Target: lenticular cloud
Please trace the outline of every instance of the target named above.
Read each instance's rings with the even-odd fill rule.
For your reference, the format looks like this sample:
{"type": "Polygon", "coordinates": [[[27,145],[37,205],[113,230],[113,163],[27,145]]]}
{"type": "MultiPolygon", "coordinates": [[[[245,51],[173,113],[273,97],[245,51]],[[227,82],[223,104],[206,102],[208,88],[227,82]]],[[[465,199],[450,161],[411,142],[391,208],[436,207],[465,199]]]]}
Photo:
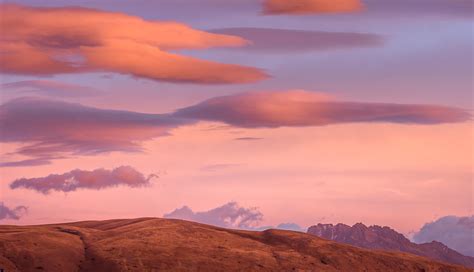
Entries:
{"type": "Polygon", "coordinates": [[[434,105],[401,104],[340,101],[322,93],[295,90],[282,92],[255,92],[212,98],[196,105],[178,110],[173,116],[184,118],[192,118],[200,120],[219,121],[234,126],[252,128],[260,127],[309,126],[318,126],[347,123],[362,123],[373,122],[411,124],[436,124],[461,122],[469,120],[471,116],[467,111],[456,108],[434,105]]]}
{"type": "MultiPolygon", "coordinates": [[[[431,125],[462,122],[471,120],[471,115],[468,111],[458,108],[434,105],[356,102],[339,100],[322,93],[295,90],[278,92],[253,92],[212,98],[191,106],[183,108],[171,113],[155,114],[102,109],[59,101],[34,98],[21,98],[10,101],[0,106],[0,142],[9,143],[23,143],[15,151],[7,155],[27,157],[22,160],[13,160],[0,163],[0,167],[27,166],[47,164],[54,160],[79,155],[95,155],[111,152],[143,152],[142,142],[168,135],[172,129],[202,121],[214,121],[237,127],[256,128],[300,127],[355,123],[386,123],[431,125]]],[[[237,140],[255,140],[245,138],[237,140]]]]}
{"type": "Polygon", "coordinates": [[[171,50],[242,46],[248,43],[243,39],[235,36],[215,34],[197,30],[177,22],[151,21],[121,13],[110,12],[78,7],[50,8],[29,7],[11,4],[0,4],[0,12],[2,19],[2,38],[0,42],[0,71],[4,73],[42,75],[48,75],[66,73],[97,72],[109,71],[148,79],[175,82],[188,82],[208,84],[217,83],[239,83],[259,81],[267,76],[259,69],[237,65],[219,63],[181,55],[171,50]]]}

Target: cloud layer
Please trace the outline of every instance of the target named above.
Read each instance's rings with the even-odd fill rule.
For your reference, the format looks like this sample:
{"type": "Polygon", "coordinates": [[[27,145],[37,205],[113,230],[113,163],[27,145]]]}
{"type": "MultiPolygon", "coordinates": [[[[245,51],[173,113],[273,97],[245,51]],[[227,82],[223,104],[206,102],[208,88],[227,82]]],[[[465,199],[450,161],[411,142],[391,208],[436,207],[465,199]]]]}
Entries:
{"type": "Polygon", "coordinates": [[[262,213],[255,208],[246,208],[242,207],[236,202],[230,202],[219,207],[203,212],[195,212],[186,206],[175,210],[163,216],[165,218],[170,218],[186,220],[227,228],[251,229],[257,226],[263,218],[262,213]]]}
{"type": "Polygon", "coordinates": [[[24,144],[14,154],[31,157],[25,160],[16,162],[2,162],[3,166],[37,165],[47,163],[52,159],[66,157],[72,155],[91,155],[114,151],[129,152],[142,152],[140,142],[166,135],[169,129],[185,123],[184,121],[167,115],[157,114],[148,114],[125,111],[107,110],[83,106],[79,104],[35,98],[20,98],[8,102],[0,106],[0,141],[5,143],[12,142],[20,142],[24,144]]]}
{"type": "Polygon", "coordinates": [[[175,82],[214,83],[237,83],[252,82],[265,78],[265,73],[255,68],[229,64],[223,64],[189,57],[169,52],[184,49],[203,49],[224,46],[244,46],[246,41],[238,37],[210,33],[193,29],[183,24],[172,22],[148,21],[129,15],[76,7],[58,8],[43,8],[29,7],[10,4],[0,4],[0,12],[2,16],[2,37],[0,44],[1,71],[5,73],[41,75],[102,71],[108,71],[156,80],[175,82]]]}
{"type": "Polygon", "coordinates": [[[10,185],[10,189],[16,189],[23,188],[37,191],[44,194],[48,194],[52,191],[68,192],[75,191],[78,189],[88,189],[99,190],[112,187],[123,186],[134,188],[150,186],[152,178],[157,178],[157,175],[152,174],[146,177],[141,173],[129,166],[121,166],[112,170],[98,169],[91,171],[80,170],[78,169],[62,174],[52,174],[48,176],[39,178],[23,178],[13,181],[10,185]]]}
{"type": "Polygon", "coordinates": [[[17,220],[21,218],[28,210],[28,208],[24,206],[18,206],[14,208],[10,208],[6,206],[5,206],[3,202],[0,202],[0,220],[6,219],[10,219],[17,220]]]}
{"type": "Polygon", "coordinates": [[[438,241],[444,243],[449,247],[465,255],[474,257],[474,216],[467,217],[445,216],[433,222],[425,224],[414,236],[413,239],[416,243],[425,243],[433,241],[438,241]]]}
{"type": "Polygon", "coordinates": [[[377,0],[364,0],[364,3],[368,11],[385,15],[406,16],[414,16],[418,17],[427,15],[432,16],[439,16],[472,19],[474,14],[474,2],[471,0],[387,0],[383,1],[377,0]]]}
{"type": "Polygon", "coordinates": [[[474,12],[474,3],[470,0],[372,0],[278,0],[264,0],[263,5],[263,13],[271,15],[304,15],[334,13],[341,13],[356,12],[364,10],[370,12],[363,16],[370,16],[374,14],[402,16],[416,16],[416,17],[428,15],[440,16],[445,16],[472,19],[474,12]]]}
{"type": "Polygon", "coordinates": [[[352,48],[380,46],[383,42],[382,37],[373,34],[342,32],[311,31],[284,29],[261,28],[225,28],[212,30],[213,33],[232,35],[241,37],[251,42],[247,46],[240,48],[249,51],[272,53],[297,52],[314,51],[318,50],[320,51],[340,49],[348,49],[352,48]]]}
{"type": "Polygon", "coordinates": [[[17,96],[22,96],[34,94],[35,95],[42,95],[56,97],[72,97],[95,96],[100,94],[101,92],[93,88],[72,84],[65,83],[56,81],[46,80],[28,80],[26,81],[20,81],[16,82],[4,83],[0,85],[0,89],[3,94],[14,94],[17,96]]]}
{"type": "MultiPolygon", "coordinates": [[[[0,143],[21,143],[20,148],[6,156],[20,155],[28,157],[21,160],[7,160],[3,158],[0,166],[30,166],[46,164],[55,159],[66,158],[73,155],[93,155],[109,152],[142,152],[141,142],[168,135],[171,129],[201,121],[215,121],[238,127],[253,128],[267,127],[272,128],[290,126],[318,126],[362,122],[381,122],[411,124],[437,124],[470,121],[471,115],[462,109],[433,105],[413,105],[382,103],[370,103],[339,101],[321,93],[302,91],[286,91],[284,92],[257,92],[211,98],[201,103],[166,114],[153,114],[102,109],[84,106],[79,104],[36,98],[21,98],[10,101],[0,106],[0,143]]],[[[244,138],[237,140],[255,140],[259,138],[244,138]]]]}
{"type": "Polygon", "coordinates": [[[263,4],[263,10],[264,14],[275,14],[298,15],[310,14],[329,13],[338,13],[353,12],[358,11],[362,9],[362,3],[358,0],[265,0],[263,4]]]}
{"type": "Polygon", "coordinates": [[[257,92],[212,98],[196,105],[178,110],[174,115],[179,117],[222,122],[235,126],[252,128],[259,127],[306,126],[319,126],[333,124],[363,122],[381,122],[415,124],[435,124],[467,121],[471,118],[469,113],[461,109],[432,105],[416,105],[381,103],[348,102],[335,100],[324,94],[304,91],[287,91],[285,92],[257,92]]]}

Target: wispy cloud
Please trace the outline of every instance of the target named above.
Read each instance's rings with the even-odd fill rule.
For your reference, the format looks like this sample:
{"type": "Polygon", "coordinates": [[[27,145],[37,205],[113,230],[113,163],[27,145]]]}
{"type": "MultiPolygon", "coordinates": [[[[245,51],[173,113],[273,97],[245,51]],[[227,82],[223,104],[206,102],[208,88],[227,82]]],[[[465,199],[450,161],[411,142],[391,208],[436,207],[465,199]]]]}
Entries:
{"type": "Polygon", "coordinates": [[[37,191],[44,194],[48,194],[52,191],[70,192],[80,189],[88,189],[99,190],[112,187],[123,186],[134,188],[150,186],[153,178],[157,178],[159,176],[152,174],[146,176],[129,166],[121,166],[112,170],[100,169],[89,171],[77,169],[63,174],[52,174],[46,177],[34,178],[23,178],[13,181],[10,185],[10,189],[16,189],[23,188],[37,191]]]}
{"type": "Polygon", "coordinates": [[[217,171],[224,170],[231,168],[235,168],[236,167],[241,166],[241,164],[209,164],[211,165],[206,165],[201,168],[201,171],[209,172],[213,172],[217,171]]]}
{"type": "Polygon", "coordinates": [[[257,141],[262,140],[265,138],[255,137],[241,137],[237,138],[234,138],[234,140],[239,141],[257,141]]]}
{"type": "Polygon", "coordinates": [[[41,75],[103,71],[132,75],[137,77],[174,82],[213,83],[237,83],[252,82],[266,78],[266,74],[260,70],[255,68],[214,62],[181,55],[170,51],[182,49],[203,49],[224,46],[242,46],[247,43],[244,39],[233,36],[215,34],[197,30],[176,22],[145,21],[141,18],[120,13],[108,12],[77,7],[47,8],[29,7],[11,4],[0,4],[0,12],[2,16],[2,38],[0,42],[0,59],[2,63],[0,70],[5,73],[41,75]]]}
{"type": "Polygon", "coordinates": [[[377,0],[364,0],[364,3],[367,8],[367,11],[373,14],[380,14],[386,16],[388,15],[418,17],[423,16],[435,16],[439,18],[439,16],[455,18],[460,18],[473,19],[474,11],[474,2],[471,0],[387,0],[383,1],[377,0]]]}
{"type": "Polygon", "coordinates": [[[56,81],[46,80],[28,80],[26,81],[20,81],[16,82],[4,83],[0,85],[0,90],[5,94],[13,94],[17,96],[34,95],[42,95],[56,97],[71,97],[94,96],[101,94],[99,90],[89,87],[74,84],[70,84],[56,81]]]}
{"type": "Polygon", "coordinates": [[[347,32],[306,31],[302,30],[281,29],[267,28],[225,28],[221,29],[212,30],[213,33],[225,34],[230,35],[239,36],[251,42],[247,46],[238,48],[241,50],[245,50],[250,52],[265,53],[306,52],[311,51],[321,51],[358,48],[381,46],[384,41],[382,37],[374,34],[347,32]]]}

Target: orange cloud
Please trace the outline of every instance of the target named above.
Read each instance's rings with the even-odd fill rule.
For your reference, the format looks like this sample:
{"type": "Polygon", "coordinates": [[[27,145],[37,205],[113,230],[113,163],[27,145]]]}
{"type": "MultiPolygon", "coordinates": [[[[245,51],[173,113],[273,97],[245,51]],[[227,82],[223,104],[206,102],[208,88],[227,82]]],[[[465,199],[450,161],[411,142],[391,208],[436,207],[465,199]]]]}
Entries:
{"type": "Polygon", "coordinates": [[[360,0],[265,0],[263,7],[263,12],[266,14],[278,14],[301,15],[307,14],[328,13],[337,13],[354,12],[362,9],[363,6],[360,0]]]}
{"type": "Polygon", "coordinates": [[[0,44],[1,71],[5,73],[28,74],[48,74],[105,71],[127,74],[150,79],[177,82],[212,83],[237,83],[252,82],[265,78],[266,74],[257,68],[213,62],[180,55],[174,52],[181,49],[202,49],[225,46],[229,47],[242,46],[247,43],[243,38],[227,35],[215,34],[197,30],[176,22],[148,21],[129,15],[75,7],[65,8],[37,8],[8,4],[2,4],[0,8],[2,19],[2,37],[0,44]]]}

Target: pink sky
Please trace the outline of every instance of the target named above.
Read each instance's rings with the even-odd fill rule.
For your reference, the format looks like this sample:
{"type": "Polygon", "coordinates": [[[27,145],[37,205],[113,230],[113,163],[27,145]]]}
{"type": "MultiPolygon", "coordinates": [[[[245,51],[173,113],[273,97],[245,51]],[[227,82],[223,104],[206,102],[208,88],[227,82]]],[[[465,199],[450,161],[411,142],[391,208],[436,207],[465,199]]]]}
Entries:
{"type": "Polygon", "coordinates": [[[196,21],[187,10],[165,0],[140,7],[122,0],[116,5],[86,1],[43,1],[32,8],[27,0],[0,7],[6,39],[0,41],[2,63],[0,121],[1,134],[0,201],[11,210],[19,206],[28,206],[28,212],[16,218],[0,218],[2,224],[33,224],[108,218],[159,217],[185,205],[196,211],[206,211],[233,201],[244,207],[256,207],[264,215],[260,227],[292,222],[304,227],[319,223],[357,223],[388,225],[404,233],[417,230],[425,223],[446,215],[471,216],[473,203],[472,184],[474,153],[472,116],[472,32],[466,34],[473,19],[461,10],[437,0],[427,9],[425,0],[416,0],[412,6],[404,6],[405,1],[386,0],[386,6],[370,1],[343,0],[339,1],[309,0],[296,7],[285,1],[229,1],[228,6],[202,0],[202,12],[216,15],[196,21]],[[13,182],[23,178],[20,186],[10,186],[13,182]],[[153,173],[160,177],[147,179],[153,173]]]}

